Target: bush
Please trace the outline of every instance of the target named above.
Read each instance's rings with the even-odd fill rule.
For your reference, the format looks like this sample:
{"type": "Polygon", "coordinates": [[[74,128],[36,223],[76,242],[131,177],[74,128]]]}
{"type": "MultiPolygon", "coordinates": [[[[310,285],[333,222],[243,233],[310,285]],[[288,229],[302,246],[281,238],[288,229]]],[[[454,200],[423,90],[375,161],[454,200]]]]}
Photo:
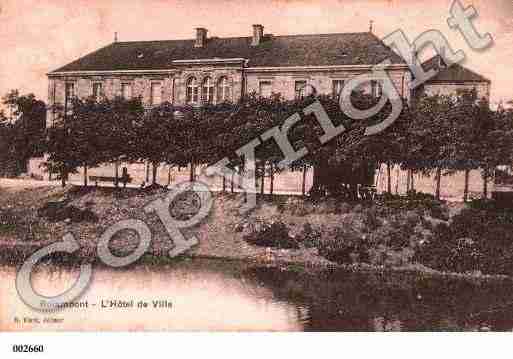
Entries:
{"type": "Polygon", "coordinates": [[[303,245],[304,247],[309,248],[315,248],[319,246],[321,241],[321,231],[314,229],[312,225],[310,223],[306,223],[303,225],[303,229],[299,235],[299,240],[303,245]]]}
{"type": "Polygon", "coordinates": [[[363,216],[363,222],[366,227],[369,231],[373,231],[377,229],[378,227],[382,225],[382,221],[378,217],[378,215],[376,207],[371,207],[364,211],[363,216]]]}
{"type": "Polygon", "coordinates": [[[378,200],[382,205],[397,211],[412,211],[419,210],[425,212],[434,218],[440,219],[445,221],[449,220],[449,212],[448,208],[443,201],[437,200],[433,195],[414,191],[409,191],[406,196],[395,195],[387,193],[381,195],[378,200]]]}
{"type": "Polygon", "coordinates": [[[321,242],[319,246],[319,254],[329,260],[340,264],[345,263],[369,262],[368,244],[364,237],[361,236],[356,232],[350,229],[342,228],[337,228],[334,237],[328,240],[321,242]]]}
{"type": "Polygon", "coordinates": [[[98,218],[96,214],[89,209],[80,209],[72,205],[67,205],[66,202],[48,202],[47,204],[38,210],[38,216],[47,218],[50,222],[58,222],[63,221],[69,219],[72,223],[85,222],[91,222],[95,223],[98,222],[98,218]]]}
{"type": "Polygon", "coordinates": [[[258,229],[252,231],[243,237],[249,244],[266,247],[271,247],[283,249],[298,249],[299,246],[297,241],[289,235],[289,231],[286,225],[281,222],[275,222],[271,223],[265,223],[258,229]]]}
{"type": "Polygon", "coordinates": [[[458,215],[454,216],[451,225],[437,225],[432,239],[419,248],[416,255],[416,260],[430,267],[440,270],[461,272],[470,271],[479,271],[490,274],[513,274],[513,212],[506,210],[499,210],[493,203],[481,202],[476,206],[462,210],[458,215]]]}
{"type": "Polygon", "coordinates": [[[15,231],[16,229],[16,223],[20,222],[18,217],[10,210],[0,210],[0,234],[5,233],[11,233],[15,231]]]}

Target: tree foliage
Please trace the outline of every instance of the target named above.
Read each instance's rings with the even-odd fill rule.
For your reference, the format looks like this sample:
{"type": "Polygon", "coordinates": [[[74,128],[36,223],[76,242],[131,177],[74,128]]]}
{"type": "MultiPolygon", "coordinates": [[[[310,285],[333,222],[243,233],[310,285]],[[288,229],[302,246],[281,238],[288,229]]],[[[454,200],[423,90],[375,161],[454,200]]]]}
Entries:
{"type": "MultiPolygon", "coordinates": [[[[200,107],[178,106],[167,103],[146,110],[139,99],[127,100],[116,98],[111,100],[75,99],[67,114],[60,108],[54,126],[47,130],[45,145],[49,168],[65,177],[80,167],[90,168],[106,163],[133,162],[145,161],[154,165],[153,181],[156,182],[156,168],[162,163],[173,166],[191,166],[191,177],[196,164],[213,164],[226,157],[230,159],[232,167],[244,171],[246,160],[236,151],[256,138],[259,143],[256,154],[259,176],[269,176],[280,170],[277,164],[285,158],[275,138],[263,139],[266,132],[275,127],[280,128],[290,116],[299,116],[297,123],[288,130],[288,137],[295,151],[305,147],[308,154],[291,164],[292,169],[314,168],[314,190],[322,194],[355,193],[356,185],[372,182],[374,170],[383,164],[394,165],[416,172],[441,174],[463,170],[482,169],[485,177],[490,176],[496,166],[513,163],[513,117],[511,111],[491,111],[487,102],[477,99],[476,93],[471,91],[454,96],[423,96],[411,109],[405,99],[401,114],[392,125],[376,135],[364,136],[365,127],[382,122],[390,113],[392,108],[390,103],[369,119],[355,122],[341,110],[337,99],[329,96],[310,96],[290,101],[275,93],[269,98],[258,97],[255,93],[245,96],[237,103],[224,103],[200,107]],[[306,115],[304,110],[318,100],[335,126],[343,125],[347,130],[327,143],[320,142],[323,131],[315,114],[306,115]]],[[[3,100],[10,104],[15,103],[20,112],[25,127],[31,129],[42,106],[31,96],[22,97],[12,92],[3,100]]],[[[376,105],[378,100],[361,92],[353,92],[352,103],[356,108],[365,109],[376,105]]],[[[0,120],[0,136],[4,136],[10,123],[0,120]]],[[[34,153],[34,147],[26,154],[34,153]]]]}

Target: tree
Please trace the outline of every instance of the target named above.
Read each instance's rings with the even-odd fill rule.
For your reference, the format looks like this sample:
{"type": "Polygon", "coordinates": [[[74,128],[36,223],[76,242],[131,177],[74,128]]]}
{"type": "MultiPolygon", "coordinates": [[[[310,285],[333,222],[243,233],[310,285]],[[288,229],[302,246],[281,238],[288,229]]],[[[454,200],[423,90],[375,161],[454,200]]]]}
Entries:
{"type": "Polygon", "coordinates": [[[99,103],[99,119],[97,124],[101,130],[101,141],[97,150],[100,154],[101,162],[114,164],[116,169],[115,174],[115,185],[118,186],[118,166],[121,161],[131,162],[139,160],[138,145],[140,143],[139,130],[143,124],[145,112],[141,98],[125,99],[121,97],[117,97],[112,100],[104,99],[99,103]]]}
{"type": "Polygon", "coordinates": [[[169,158],[170,147],[174,147],[173,124],[173,117],[174,110],[172,104],[166,103],[152,109],[143,117],[141,122],[135,129],[135,135],[133,151],[134,153],[128,156],[135,160],[140,160],[147,161],[152,164],[153,173],[152,180],[152,184],[156,185],[157,170],[160,163],[167,162],[169,158]]]}
{"type": "Polygon", "coordinates": [[[46,125],[46,106],[44,102],[37,99],[33,94],[21,95],[18,90],[12,90],[2,98],[2,102],[9,110],[9,118],[2,114],[4,124],[9,123],[4,128],[4,132],[9,128],[9,148],[8,153],[10,162],[15,164],[15,175],[26,171],[26,164],[31,157],[43,155],[44,132],[46,125]]]}
{"type": "Polygon", "coordinates": [[[435,172],[436,183],[435,196],[439,199],[441,188],[440,189],[441,178],[444,170],[450,168],[452,150],[451,145],[457,135],[455,129],[451,125],[451,121],[446,115],[454,105],[454,100],[452,97],[443,95],[435,95],[433,96],[423,96],[416,104],[411,117],[412,121],[408,131],[408,146],[405,155],[407,159],[405,167],[416,172],[420,172],[427,175],[435,172]]]}

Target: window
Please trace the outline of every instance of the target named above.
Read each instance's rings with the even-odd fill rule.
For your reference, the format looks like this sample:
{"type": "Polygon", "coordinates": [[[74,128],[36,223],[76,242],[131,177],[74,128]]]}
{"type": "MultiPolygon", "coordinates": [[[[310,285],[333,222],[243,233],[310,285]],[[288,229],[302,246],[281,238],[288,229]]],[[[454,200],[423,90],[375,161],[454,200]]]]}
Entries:
{"type": "Polygon", "coordinates": [[[203,103],[213,103],[213,97],[214,87],[213,82],[210,77],[208,77],[204,79],[202,87],[202,99],[203,103]]]}
{"type": "Polygon", "coordinates": [[[380,98],[382,94],[382,89],[381,84],[380,82],[375,80],[371,80],[371,96],[374,98],[380,98]]]}
{"type": "Polygon", "coordinates": [[[193,77],[187,81],[186,96],[186,102],[189,104],[196,104],[199,102],[198,95],[198,85],[197,80],[193,77]]]}
{"type": "Polygon", "coordinates": [[[162,86],[160,82],[156,82],[151,84],[151,105],[160,105],[162,101],[162,86]]]}
{"type": "Polygon", "coordinates": [[[65,86],[65,107],[67,107],[67,108],[71,105],[71,101],[75,96],[74,83],[66,83],[65,86]]]}
{"type": "Polygon", "coordinates": [[[333,80],[332,83],[332,94],[334,98],[338,98],[340,96],[344,86],[344,80],[333,80]]]}
{"type": "Polygon", "coordinates": [[[295,98],[298,99],[302,98],[305,96],[306,86],[306,81],[304,80],[297,80],[299,81],[295,81],[295,98]]]}
{"type": "Polygon", "coordinates": [[[222,77],[218,82],[217,93],[217,102],[220,103],[230,101],[231,98],[230,89],[229,83],[227,78],[226,77],[222,77]]]}
{"type": "Polygon", "coordinates": [[[126,100],[130,100],[132,97],[132,85],[129,83],[122,83],[121,87],[121,91],[122,97],[126,100]]]}
{"type": "Polygon", "coordinates": [[[101,100],[103,95],[102,87],[102,83],[93,83],[93,97],[97,102],[101,100]]]}
{"type": "Polygon", "coordinates": [[[270,97],[272,93],[272,85],[271,81],[260,81],[259,86],[259,95],[262,97],[270,97]]]}

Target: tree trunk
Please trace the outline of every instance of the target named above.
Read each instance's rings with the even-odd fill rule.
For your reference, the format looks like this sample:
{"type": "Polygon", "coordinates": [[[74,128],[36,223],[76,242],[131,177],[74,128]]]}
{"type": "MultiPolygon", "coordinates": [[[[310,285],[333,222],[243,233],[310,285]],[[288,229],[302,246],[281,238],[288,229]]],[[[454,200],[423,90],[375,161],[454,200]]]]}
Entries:
{"type": "Polygon", "coordinates": [[[157,175],[158,167],[158,163],[152,163],[152,184],[156,184],[157,182],[157,175]]]}
{"type": "Polygon", "coordinates": [[[483,198],[486,199],[488,198],[488,169],[485,169],[483,175],[483,198]]]}
{"type": "Polygon", "coordinates": [[[226,176],[227,175],[223,174],[222,181],[222,191],[223,193],[226,192],[226,176]]]}
{"type": "Polygon", "coordinates": [[[264,189],[265,183],[265,162],[262,163],[261,181],[261,187],[260,192],[262,196],[265,192],[265,187],[264,189]]]}
{"type": "Polygon", "coordinates": [[[172,166],[170,165],[168,169],[168,181],[167,186],[169,187],[171,183],[171,172],[172,166]]]}
{"type": "Polygon", "coordinates": [[[391,175],[391,164],[389,163],[387,163],[387,192],[391,194],[392,192],[391,175]]]}
{"type": "Polygon", "coordinates": [[[435,195],[436,199],[440,199],[440,194],[441,176],[441,169],[439,166],[436,171],[436,186],[435,195]]]}
{"type": "Polygon", "coordinates": [[[66,186],[67,174],[67,173],[64,169],[61,173],[61,184],[63,188],[66,186]]]}
{"type": "Polygon", "coordinates": [[[84,166],[84,186],[87,187],[88,185],[88,170],[87,163],[85,163],[84,166]]]}
{"type": "Polygon", "coordinates": [[[231,193],[234,193],[234,177],[235,173],[233,172],[231,175],[231,193]]]}
{"type": "Polygon", "coordinates": [[[115,179],[114,183],[116,188],[118,188],[119,184],[119,165],[118,161],[115,161],[115,179]]]}
{"type": "Polygon", "coordinates": [[[415,186],[414,175],[413,171],[410,172],[411,178],[410,182],[411,186],[411,190],[414,191],[415,191],[415,186]]]}
{"type": "Polygon", "coordinates": [[[146,183],[149,183],[149,168],[150,164],[148,160],[146,163],[146,183]]]}
{"type": "Polygon", "coordinates": [[[407,180],[406,191],[407,193],[410,192],[411,188],[410,189],[411,185],[411,171],[409,168],[407,171],[407,180]]]}
{"type": "Polygon", "coordinates": [[[191,162],[190,165],[190,182],[194,182],[195,178],[195,167],[193,162],[191,162]]]}
{"type": "Polygon", "coordinates": [[[270,194],[272,195],[274,191],[274,165],[272,161],[270,164],[270,194]]]}
{"type": "Polygon", "coordinates": [[[466,202],[468,201],[469,187],[469,178],[470,170],[466,169],[465,168],[464,175],[465,175],[464,182],[464,202],[466,202]]]}
{"type": "Polygon", "coordinates": [[[396,171],[396,177],[395,192],[396,196],[399,192],[398,193],[399,186],[400,172],[400,168],[398,167],[396,171]]]}
{"type": "Polygon", "coordinates": [[[311,192],[316,196],[325,196],[327,193],[333,180],[332,172],[333,168],[325,161],[321,159],[317,165],[313,166],[313,182],[311,192]]]}
{"type": "Polygon", "coordinates": [[[305,165],[303,166],[302,181],[302,196],[305,196],[306,192],[306,182],[307,166],[305,165]]]}
{"type": "Polygon", "coordinates": [[[238,166],[239,181],[238,186],[239,188],[244,189],[243,185],[244,181],[244,178],[243,178],[245,170],[245,162],[242,162],[240,166],[238,166]]]}

